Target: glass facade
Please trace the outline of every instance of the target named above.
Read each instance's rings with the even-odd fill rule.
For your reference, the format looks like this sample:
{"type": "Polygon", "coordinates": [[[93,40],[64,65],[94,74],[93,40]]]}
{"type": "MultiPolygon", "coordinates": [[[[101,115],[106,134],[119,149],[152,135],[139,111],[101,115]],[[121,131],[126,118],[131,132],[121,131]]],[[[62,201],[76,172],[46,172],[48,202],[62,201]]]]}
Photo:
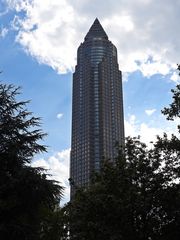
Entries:
{"type": "Polygon", "coordinates": [[[71,189],[71,195],[74,192],[76,187],[88,186],[92,172],[99,170],[101,161],[105,158],[113,160],[116,156],[116,143],[123,144],[124,142],[124,125],[123,108],[122,81],[121,72],[118,65],[116,48],[108,39],[108,37],[98,20],[96,19],[86,36],[84,41],[78,49],[77,58],[77,63],[73,77],[73,95],[72,118],[72,134],[71,155],[70,178],[73,183],[71,189]]]}

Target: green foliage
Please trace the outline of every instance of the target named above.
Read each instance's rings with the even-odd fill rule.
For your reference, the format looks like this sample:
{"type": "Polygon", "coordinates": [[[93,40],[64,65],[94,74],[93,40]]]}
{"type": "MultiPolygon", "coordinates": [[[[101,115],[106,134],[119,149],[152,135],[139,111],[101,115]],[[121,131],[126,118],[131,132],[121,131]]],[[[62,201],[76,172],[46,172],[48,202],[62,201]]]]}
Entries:
{"type": "Polygon", "coordinates": [[[73,200],[68,206],[70,222],[71,235],[71,239],[75,240],[108,239],[128,240],[135,239],[139,240],[152,239],[179,239],[180,229],[180,185],[178,181],[180,174],[180,167],[179,163],[180,155],[180,151],[176,149],[169,150],[169,144],[160,147],[160,143],[168,141],[166,134],[162,139],[160,138],[154,148],[150,150],[138,139],[127,138],[125,147],[114,165],[110,162],[105,162],[99,174],[96,175],[94,182],[88,189],[80,189],[76,194],[73,200]]]}
{"type": "MultiPolygon", "coordinates": [[[[162,111],[163,114],[167,116],[167,120],[174,120],[176,118],[180,118],[180,84],[178,84],[175,89],[172,89],[171,91],[173,94],[173,100],[169,107],[167,108],[165,107],[162,111]]],[[[179,72],[180,72],[180,65],[179,64],[177,69],[179,70],[179,72]]],[[[180,125],[178,125],[179,131],[180,133],[180,125]]],[[[180,73],[179,73],[179,76],[180,74],[180,73]]]]}
{"type": "Polygon", "coordinates": [[[171,90],[171,91],[173,94],[173,101],[170,105],[169,108],[164,108],[163,112],[162,110],[163,114],[167,115],[167,119],[169,120],[173,120],[176,117],[180,117],[180,85],[177,85],[176,88],[171,90]]]}
{"type": "Polygon", "coordinates": [[[41,239],[44,240],[67,240],[68,238],[68,219],[66,215],[66,211],[65,207],[63,208],[58,208],[58,206],[54,212],[44,209],[45,212],[43,214],[45,217],[41,225],[41,230],[42,228],[40,240],[41,239]]]}
{"type": "Polygon", "coordinates": [[[17,88],[12,85],[6,85],[1,83],[0,86],[0,239],[22,239],[32,239],[42,239],[40,235],[44,235],[42,226],[48,217],[45,213],[49,212],[49,215],[53,215],[62,195],[62,187],[58,185],[58,182],[49,179],[44,169],[40,168],[34,168],[30,166],[34,154],[46,151],[46,147],[40,144],[38,140],[42,140],[45,135],[39,128],[40,124],[40,119],[32,116],[32,114],[26,110],[26,105],[28,102],[19,101],[19,103],[16,98],[19,93],[19,88],[17,88]]]}

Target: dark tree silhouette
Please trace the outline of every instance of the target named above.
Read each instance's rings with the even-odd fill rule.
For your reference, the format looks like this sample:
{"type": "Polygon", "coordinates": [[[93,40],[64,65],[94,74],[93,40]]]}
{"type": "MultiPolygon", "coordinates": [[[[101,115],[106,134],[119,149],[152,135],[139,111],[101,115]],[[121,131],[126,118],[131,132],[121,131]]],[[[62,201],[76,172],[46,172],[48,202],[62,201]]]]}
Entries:
{"type": "Polygon", "coordinates": [[[171,239],[179,239],[180,229],[180,185],[177,181],[180,176],[180,168],[179,164],[180,154],[180,150],[174,149],[169,150],[165,145],[160,148],[159,146],[150,150],[138,139],[127,138],[125,148],[117,160],[115,165],[107,161],[102,168],[100,173],[95,176],[94,181],[88,189],[81,189],[76,193],[75,197],[68,207],[69,208],[71,239],[76,240],[87,239],[85,240],[102,239],[124,240],[171,239]]]}
{"type": "Polygon", "coordinates": [[[45,170],[41,168],[35,168],[30,165],[34,154],[46,151],[46,147],[39,142],[46,135],[39,129],[40,125],[40,119],[32,116],[32,113],[27,111],[26,106],[29,101],[17,101],[17,96],[21,89],[12,85],[0,84],[0,85],[0,239],[18,239],[25,240],[42,239],[44,232],[43,226],[47,220],[47,212],[53,214],[62,196],[63,189],[55,180],[49,180],[45,170]]]}
{"type": "MultiPolygon", "coordinates": [[[[173,100],[169,107],[167,108],[166,106],[162,111],[162,113],[167,116],[167,120],[174,120],[176,118],[180,118],[180,84],[178,84],[175,89],[172,89],[171,91],[173,94],[173,100]]],[[[179,71],[179,76],[180,74],[180,66],[178,63],[178,68],[177,68],[179,71]]],[[[179,133],[180,131],[180,125],[178,125],[179,133]]]]}

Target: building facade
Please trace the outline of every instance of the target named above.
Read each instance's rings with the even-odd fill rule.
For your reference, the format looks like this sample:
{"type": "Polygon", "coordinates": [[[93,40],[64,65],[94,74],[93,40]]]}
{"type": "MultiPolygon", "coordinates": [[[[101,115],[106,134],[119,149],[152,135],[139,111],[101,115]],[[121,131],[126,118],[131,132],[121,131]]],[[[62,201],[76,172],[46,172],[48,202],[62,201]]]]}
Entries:
{"type": "Polygon", "coordinates": [[[99,170],[102,159],[109,159],[113,160],[117,155],[117,151],[116,144],[124,144],[124,125],[123,108],[122,79],[121,72],[119,69],[117,57],[117,49],[108,39],[108,37],[101,25],[98,19],[96,19],[85,37],[84,42],[79,46],[77,54],[77,63],[73,77],[73,94],[72,117],[72,134],[71,153],[70,166],[71,194],[76,187],[88,186],[92,172],[99,170]]]}

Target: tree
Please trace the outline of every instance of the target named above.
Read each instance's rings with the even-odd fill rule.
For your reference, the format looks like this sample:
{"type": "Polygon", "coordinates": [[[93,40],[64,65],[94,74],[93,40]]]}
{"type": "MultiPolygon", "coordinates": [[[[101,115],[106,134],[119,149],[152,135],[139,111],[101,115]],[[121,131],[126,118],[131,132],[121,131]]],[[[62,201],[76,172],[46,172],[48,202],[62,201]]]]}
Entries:
{"type": "MultiPolygon", "coordinates": [[[[167,108],[165,107],[162,111],[163,114],[167,116],[167,120],[174,120],[176,118],[180,118],[180,84],[178,84],[175,89],[172,89],[171,91],[173,94],[173,100],[169,107],[167,108]]],[[[179,74],[180,76],[180,65],[178,65],[179,74]]],[[[180,131],[180,125],[178,125],[179,133],[180,131]]]]}
{"type": "Polygon", "coordinates": [[[43,231],[41,231],[41,239],[46,240],[65,240],[69,239],[68,236],[69,229],[68,228],[68,219],[66,215],[66,211],[64,206],[63,208],[57,207],[58,208],[54,211],[53,212],[48,210],[49,209],[45,209],[46,212],[44,214],[45,217],[41,225],[43,231]]]}
{"type": "Polygon", "coordinates": [[[47,216],[45,213],[53,214],[57,206],[62,195],[63,188],[56,181],[48,179],[48,175],[43,168],[35,168],[30,165],[33,158],[34,154],[46,151],[46,147],[38,142],[42,140],[45,135],[39,127],[40,125],[40,119],[32,116],[32,113],[27,111],[26,106],[29,101],[17,101],[17,97],[21,89],[12,85],[0,84],[0,85],[0,239],[22,239],[32,239],[42,239],[43,231],[42,225],[46,222],[47,216]]]}
{"type": "Polygon", "coordinates": [[[98,239],[127,240],[135,239],[139,240],[152,239],[179,239],[180,230],[180,184],[175,182],[180,176],[180,167],[177,162],[180,158],[180,151],[174,150],[169,151],[166,147],[162,148],[158,147],[150,150],[138,139],[127,138],[125,149],[120,154],[115,165],[108,161],[104,163],[100,173],[96,175],[94,181],[88,189],[80,189],[76,194],[74,199],[69,205],[70,226],[71,232],[71,239],[75,240],[87,239],[85,240],[98,239]]]}

